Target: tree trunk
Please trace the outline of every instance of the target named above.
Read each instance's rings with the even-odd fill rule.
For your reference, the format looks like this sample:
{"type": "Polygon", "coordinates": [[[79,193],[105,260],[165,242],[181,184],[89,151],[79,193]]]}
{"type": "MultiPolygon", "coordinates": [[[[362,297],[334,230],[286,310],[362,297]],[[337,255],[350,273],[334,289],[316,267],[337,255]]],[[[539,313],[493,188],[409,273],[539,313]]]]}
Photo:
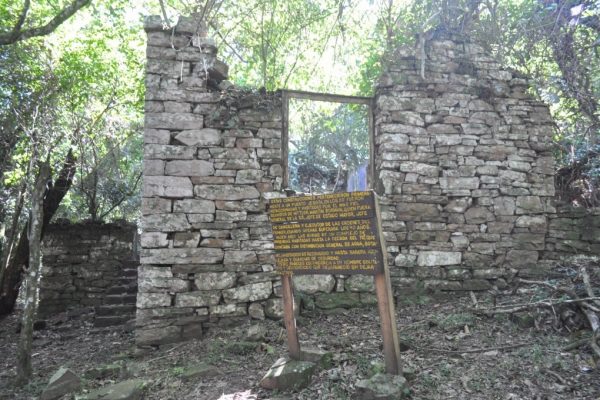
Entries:
{"type": "MultiPolygon", "coordinates": [[[[18,295],[22,277],[23,270],[28,268],[29,258],[29,242],[27,236],[27,226],[22,232],[14,252],[14,255],[8,263],[3,276],[2,286],[0,288],[0,317],[7,315],[13,311],[18,295]]],[[[56,212],[63,198],[71,186],[76,167],[75,160],[72,151],[69,151],[63,164],[62,169],[56,181],[46,189],[46,193],[43,202],[43,222],[41,230],[42,239],[45,229],[56,212]]]]}
{"type": "MultiPolygon", "coordinates": [[[[15,207],[11,224],[9,228],[8,235],[5,242],[3,243],[2,252],[0,259],[0,288],[2,287],[3,277],[15,245],[15,243],[18,238],[19,222],[24,204],[27,183],[27,179],[24,177],[19,191],[17,203],[15,207]]],[[[27,174],[29,174],[29,167],[27,170],[27,174]]]]}
{"type": "Polygon", "coordinates": [[[44,195],[46,191],[46,186],[50,176],[50,168],[47,162],[41,165],[31,198],[31,215],[29,223],[29,266],[27,273],[25,305],[23,312],[21,330],[17,350],[17,377],[16,381],[17,385],[22,386],[29,382],[32,375],[31,355],[33,324],[36,316],[38,305],[38,289],[42,264],[41,241],[44,216],[44,195]]]}

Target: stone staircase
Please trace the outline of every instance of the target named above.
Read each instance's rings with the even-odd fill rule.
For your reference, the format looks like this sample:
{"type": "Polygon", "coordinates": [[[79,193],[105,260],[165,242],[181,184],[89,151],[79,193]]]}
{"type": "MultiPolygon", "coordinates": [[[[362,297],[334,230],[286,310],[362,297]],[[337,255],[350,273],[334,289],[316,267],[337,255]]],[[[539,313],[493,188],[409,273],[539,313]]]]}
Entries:
{"type": "Polygon", "coordinates": [[[125,324],[135,319],[137,291],[137,269],[139,264],[139,260],[134,260],[123,261],[123,270],[121,276],[113,280],[113,284],[107,288],[103,304],[99,306],[95,307],[94,327],[98,328],[125,324]]]}

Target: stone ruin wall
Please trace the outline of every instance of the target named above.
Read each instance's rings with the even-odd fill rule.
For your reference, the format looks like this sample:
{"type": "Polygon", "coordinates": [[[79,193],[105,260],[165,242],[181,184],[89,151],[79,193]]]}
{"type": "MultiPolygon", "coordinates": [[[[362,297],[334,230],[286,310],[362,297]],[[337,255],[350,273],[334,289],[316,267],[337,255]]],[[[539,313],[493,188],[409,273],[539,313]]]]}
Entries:
{"type": "Polygon", "coordinates": [[[552,214],[548,214],[548,231],[546,237],[546,245],[543,260],[550,260],[559,261],[565,257],[577,255],[600,256],[600,208],[587,209],[580,207],[575,207],[565,204],[558,204],[556,213],[552,214]]]}
{"type": "Polygon", "coordinates": [[[388,246],[393,283],[397,288],[423,282],[425,286],[449,290],[483,290],[496,285],[503,288],[508,269],[516,269],[522,275],[536,272],[545,265],[541,260],[545,248],[548,214],[554,213],[554,162],[550,149],[554,128],[547,106],[528,95],[528,82],[524,77],[502,68],[478,46],[447,34],[426,43],[424,50],[401,47],[394,55],[376,90],[375,130],[376,140],[376,169],[379,180],[385,235],[388,246]]]}
{"type": "MultiPolygon", "coordinates": [[[[205,330],[213,326],[226,325],[245,318],[281,318],[282,312],[280,277],[274,273],[273,239],[267,212],[268,199],[285,195],[281,192],[282,172],[281,147],[282,118],[280,93],[255,92],[237,89],[226,81],[227,69],[216,57],[216,51],[210,39],[195,34],[196,28],[190,19],[180,20],[174,31],[164,30],[160,18],[149,18],[144,25],[148,36],[145,127],[144,136],[144,181],[142,205],[142,227],[136,338],[138,345],[162,344],[201,336],[205,330]]],[[[308,308],[316,304],[326,309],[342,305],[372,304],[374,300],[372,279],[325,276],[318,279],[295,277],[296,288],[303,292],[302,300],[308,308]],[[344,292],[340,297],[329,293],[344,292]]]]}
{"type": "Polygon", "coordinates": [[[93,310],[94,325],[98,327],[120,324],[134,319],[137,287],[137,270],[139,263],[134,250],[137,233],[137,226],[128,224],[106,224],[96,223],[60,224],[49,225],[45,233],[43,243],[43,267],[40,285],[40,299],[38,315],[41,319],[66,311],[77,313],[93,310]]]}
{"type": "MultiPolygon", "coordinates": [[[[429,41],[425,48],[425,79],[420,77],[421,63],[414,49],[399,49],[376,89],[375,104],[376,190],[379,194],[392,281],[397,295],[420,282],[431,288],[446,290],[476,290],[505,285],[504,277],[511,268],[530,275],[546,268],[545,255],[559,254],[559,239],[582,219],[570,214],[559,219],[552,204],[554,162],[549,148],[553,126],[546,106],[527,95],[528,80],[501,68],[477,46],[456,37],[429,41]]],[[[270,198],[284,196],[282,189],[281,129],[281,94],[237,89],[227,81],[227,67],[217,59],[214,44],[188,19],[182,19],[173,30],[164,30],[160,18],[148,18],[145,27],[148,36],[141,251],[135,339],[138,345],[155,345],[200,337],[206,329],[249,318],[282,317],[280,279],[274,272],[273,241],[266,208],[270,198]]],[[[307,307],[330,308],[374,303],[372,278],[365,276],[294,277],[299,299],[307,307]]]]}

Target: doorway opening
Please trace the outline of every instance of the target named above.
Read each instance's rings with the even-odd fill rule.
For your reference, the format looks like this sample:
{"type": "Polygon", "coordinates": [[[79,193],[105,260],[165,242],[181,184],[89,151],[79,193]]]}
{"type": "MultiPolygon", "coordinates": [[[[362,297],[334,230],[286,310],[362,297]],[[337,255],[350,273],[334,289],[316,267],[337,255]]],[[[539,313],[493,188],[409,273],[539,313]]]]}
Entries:
{"type": "Polygon", "coordinates": [[[283,109],[282,159],[284,166],[283,187],[297,193],[318,194],[341,192],[363,191],[371,188],[373,181],[373,131],[372,98],[284,90],[282,91],[283,109]]]}

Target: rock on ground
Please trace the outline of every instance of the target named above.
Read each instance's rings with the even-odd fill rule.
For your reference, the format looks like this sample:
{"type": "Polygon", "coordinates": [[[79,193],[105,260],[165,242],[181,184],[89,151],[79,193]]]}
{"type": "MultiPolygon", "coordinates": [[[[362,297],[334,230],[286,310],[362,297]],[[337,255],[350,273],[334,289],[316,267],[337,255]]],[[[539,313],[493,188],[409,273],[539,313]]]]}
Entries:
{"type": "Polygon", "coordinates": [[[400,375],[392,375],[379,373],[368,379],[361,380],[356,383],[356,391],[355,400],[394,400],[408,397],[409,392],[406,383],[406,379],[400,375]]]}
{"type": "Polygon", "coordinates": [[[311,362],[294,360],[287,358],[279,358],[272,366],[260,382],[260,386],[266,389],[276,389],[280,390],[299,389],[306,387],[310,384],[316,365],[311,362]]]}
{"type": "Polygon", "coordinates": [[[51,378],[47,386],[43,391],[40,397],[40,400],[52,400],[57,399],[67,394],[75,392],[79,390],[81,386],[81,380],[74,372],[67,368],[61,367],[51,378]]]}
{"type": "Polygon", "coordinates": [[[145,386],[146,386],[146,382],[140,379],[131,379],[133,380],[128,380],[112,385],[107,386],[93,391],[83,398],[86,400],[138,400],[142,399],[145,386]]]}

